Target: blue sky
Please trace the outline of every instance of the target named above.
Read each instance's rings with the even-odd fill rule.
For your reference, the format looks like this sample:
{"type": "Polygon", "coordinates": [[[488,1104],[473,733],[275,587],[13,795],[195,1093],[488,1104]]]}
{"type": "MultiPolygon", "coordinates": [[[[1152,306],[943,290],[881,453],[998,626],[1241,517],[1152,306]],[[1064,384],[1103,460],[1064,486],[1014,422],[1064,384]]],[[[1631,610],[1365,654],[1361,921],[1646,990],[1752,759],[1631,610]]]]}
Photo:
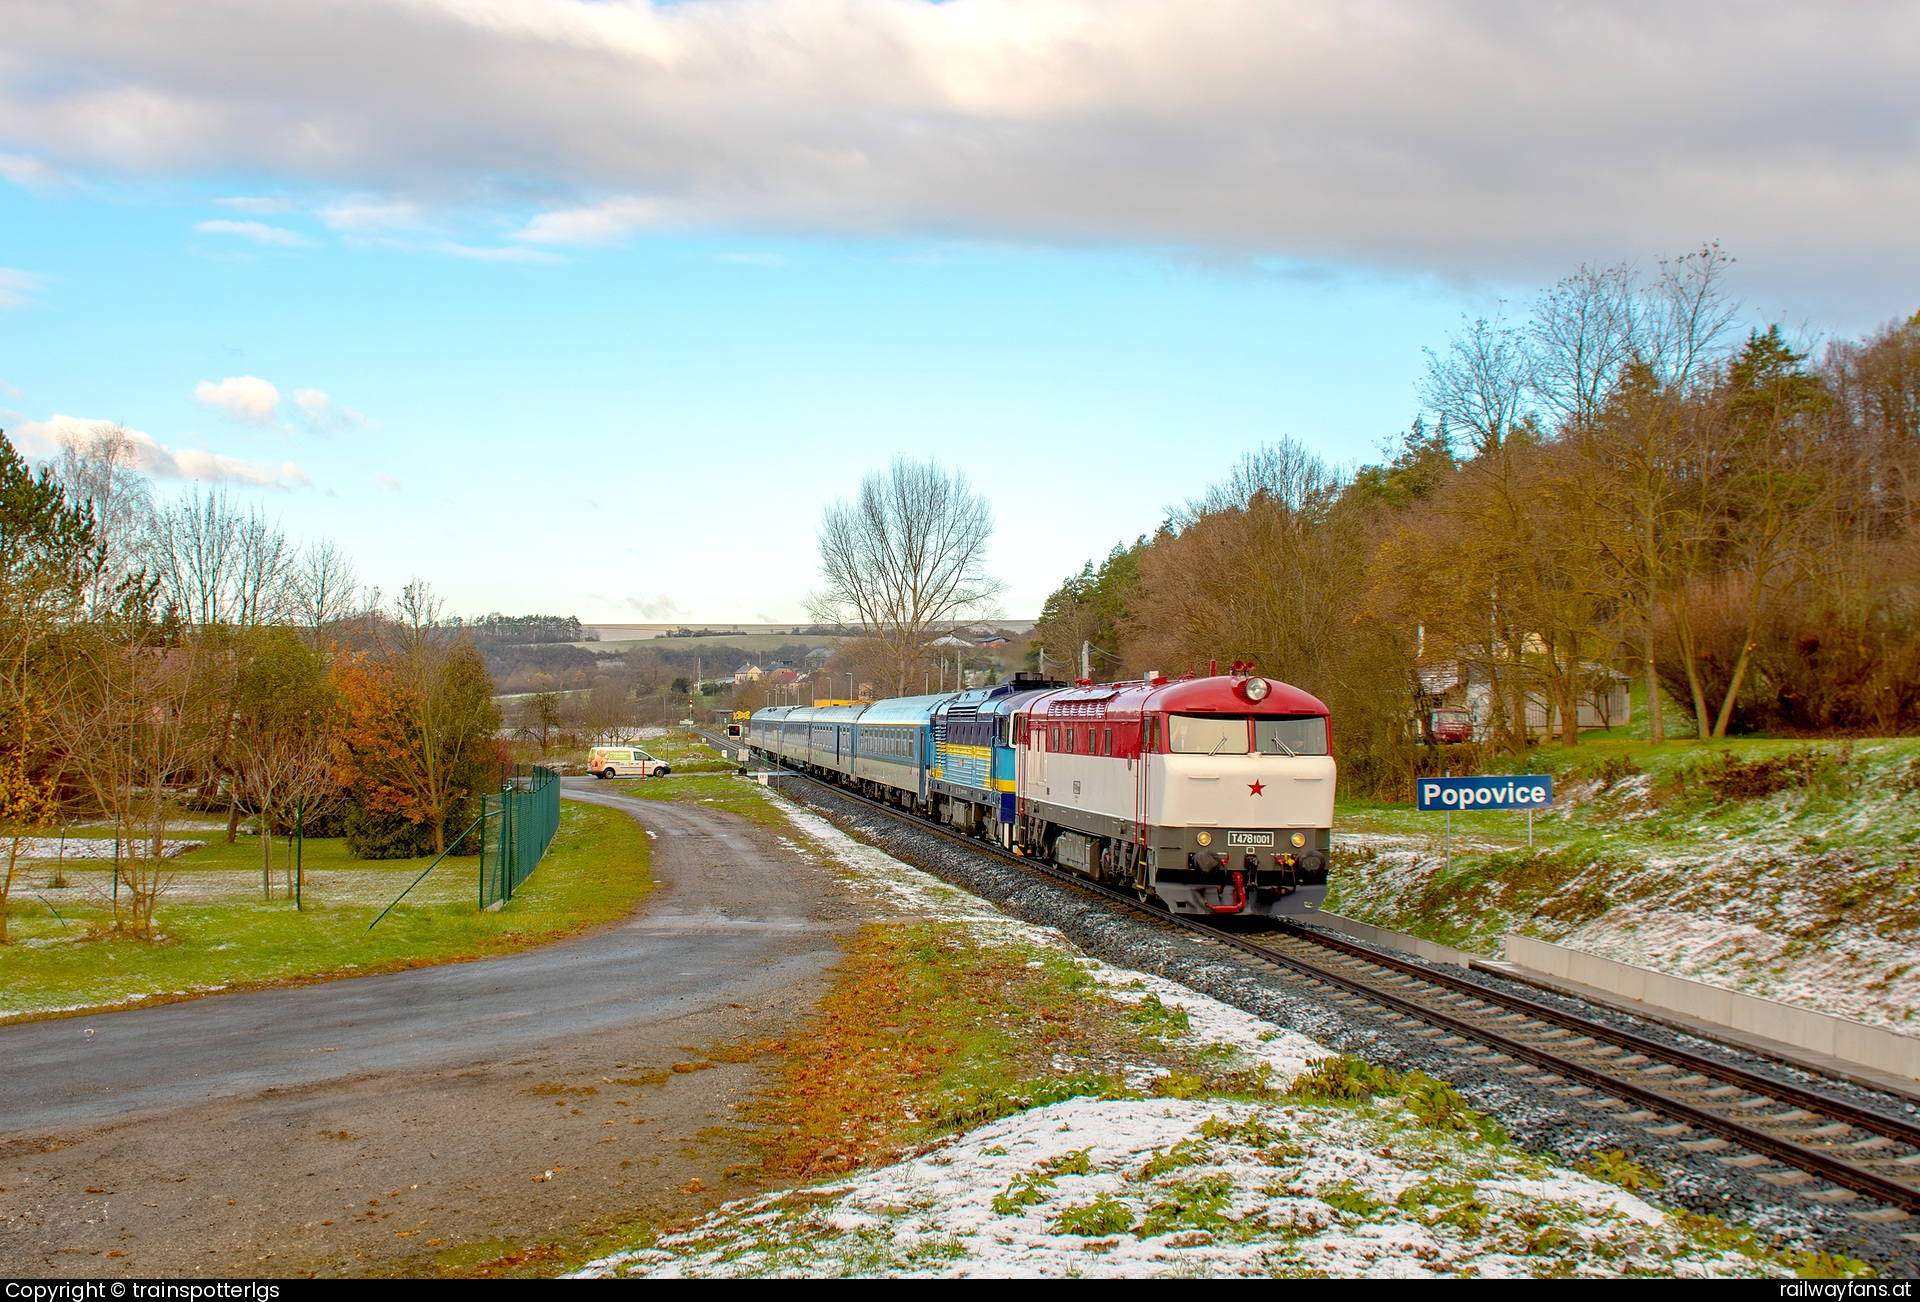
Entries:
{"type": "Polygon", "coordinates": [[[966,470],[995,503],[1006,614],[1027,616],[1081,562],[1145,530],[1260,443],[1288,435],[1339,464],[1367,461],[1414,417],[1422,355],[1467,313],[1526,298],[1580,262],[1652,261],[1719,238],[1735,253],[1750,320],[1855,332],[1920,306],[1915,10],[1859,3],[1839,23],[1805,7],[1759,0],[1732,29],[1709,6],[1209,0],[841,0],[609,0],[317,0],[294,8],[221,3],[0,0],[0,424],[45,450],[57,417],[119,421],[145,435],[170,493],[198,479],[256,499],[298,537],[334,537],[384,590],[424,576],[461,612],[539,610],[597,620],[796,620],[814,580],[813,531],[822,506],[896,453],[933,454],[966,470]]]}
{"type": "Polygon", "coordinates": [[[646,235],[550,261],[482,261],[425,248],[343,243],[317,222],[276,217],[312,243],[292,247],[195,227],[231,216],[208,198],[42,195],[0,188],[7,262],[41,278],[22,304],[0,316],[0,365],[14,422],[64,415],[123,422],[170,448],[203,448],[267,468],[292,461],[311,481],[251,492],[297,536],[333,536],[355,555],[366,579],[391,591],[418,573],[463,610],[561,610],[600,620],[801,618],[820,506],[897,453],[931,454],[962,468],[993,498],[999,523],[993,568],[1008,581],[1007,614],[1031,614],[1066,572],[1156,524],[1257,444],[1286,434],[1340,463],[1368,459],[1413,417],[1420,351],[1455,322],[1464,301],[1429,278],[1202,265],[1149,251],[1024,249],[975,242],[772,238],[721,232],[646,235]],[[232,377],[266,379],[282,399],[264,424],[196,398],[196,388],[232,377]],[[313,389],[362,418],[316,429],[291,396],[313,389]]]}

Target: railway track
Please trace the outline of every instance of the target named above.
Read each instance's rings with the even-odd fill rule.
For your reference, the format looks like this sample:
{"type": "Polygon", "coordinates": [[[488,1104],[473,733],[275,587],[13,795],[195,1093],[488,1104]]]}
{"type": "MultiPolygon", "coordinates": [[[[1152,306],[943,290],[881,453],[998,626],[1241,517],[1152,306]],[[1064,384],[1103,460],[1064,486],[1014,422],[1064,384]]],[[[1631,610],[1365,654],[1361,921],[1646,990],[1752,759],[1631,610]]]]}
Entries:
{"type": "Polygon", "coordinates": [[[1540,1086],[1612,1123],[1636,1125],[1651,1138],[1718,1161],[1796,1196],[1829,1205],[1871,1200],[1881,1205],[1848,1210],[1851,1217],[1876,1225],[1905,1220],[1920,1208],[1920,1125],[1780,1081],[1514,993],[1455,977],[1357,943],[1286,923],[1278,934],[1248,938],[1148,906],[1134,895],[1008,851],[801,773],[784,769],[783,774],[978,853],[1145,916],[1161,927],[1193,933],[1208,943],[1237,950],[1258,968],[1323,993],[1333,1002],[1476,1063],[1540,1086]]]}

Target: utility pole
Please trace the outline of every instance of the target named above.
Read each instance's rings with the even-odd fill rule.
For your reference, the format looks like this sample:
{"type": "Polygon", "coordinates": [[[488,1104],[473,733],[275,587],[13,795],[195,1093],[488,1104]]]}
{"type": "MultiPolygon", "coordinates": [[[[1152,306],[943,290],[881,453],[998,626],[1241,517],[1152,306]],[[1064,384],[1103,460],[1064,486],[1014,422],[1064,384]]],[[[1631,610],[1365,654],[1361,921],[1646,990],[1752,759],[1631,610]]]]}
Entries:
{"type": "Polygon", "coordinates": [[[1083,640],[1080,659],[1080,677],[1084,679],[1091,679],[1090,660],[1090,641],[1083,640]]]}

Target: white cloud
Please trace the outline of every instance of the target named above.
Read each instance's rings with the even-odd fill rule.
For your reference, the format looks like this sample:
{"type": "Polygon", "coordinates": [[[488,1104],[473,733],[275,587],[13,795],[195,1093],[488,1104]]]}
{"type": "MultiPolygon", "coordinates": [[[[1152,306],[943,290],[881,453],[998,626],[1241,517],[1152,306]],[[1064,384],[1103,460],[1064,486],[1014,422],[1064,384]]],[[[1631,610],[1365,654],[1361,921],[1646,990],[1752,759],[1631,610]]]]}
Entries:
{"type": "Polygon", "coordinates": [[[624,604],[643,616],[648,622],[685,618],[688,612],[666,594],[661,593],[650,597],[629,597],[624,599],[624,604]]]}
{"type": "Polygon", "coordinates": [[[261,214],[273,214],[294,211],[296,206],[292,201],[280,198],[253,196],[230,196],[214,198],[213,204],[233,210],[261,214]]]}
{"type": "Polygon", "coordinates": [[[31,188],[47,188],[68,183],[69,178],[34,157],[9,154],[0,154],[0,179],[31,188]]]}
{"type": "Polygon", "coordinates": [[[197,401],[217,409],[230,419],[251,424],[269,424],[275,416],[280,397],[277,387],[263,379],[250,375],[225,378],[217,384],[205,380],[196,385],[194,395],[197,401]]]}
{"type": "Polygon", "coordinates": [[[372,427],[377,428],[377,424],[349,407],[336,403],[326,392],[316,389],[296,389],[292,395],[296,405],[310,426],[318,430],[335,430],[352,427],[372,427]]]}
{"type": "Polygon", "coordinates": [[[1676,252],[1710,236],[1724,240],[1755,273],[1911,299],[1919,283],[1920,140],[1909,128],[1920,5],[1864,0],[1834,12],[1795,0],[1754,0],[1739,7],[1602,0],[1577,5],[1501,0],[651,0],[317,0],[301,5],[206,7],[202,0],[14,0],[0,62],[0,136],[57,166],[193,176],[250,171],[363,196],[326,215],[335,229],[365,233],[418,228],[421,210],[487,201],[544,209],[518,231],[522,244],[592,244],[665,223],[761,230],[954,234],[1049,241],[1119,241],[1476,275],[1557,272],[1577,258],[1676,252]]]}
{"type": "Polygon", "coordinates": [[[546,251],[510,246],[481,247],[447,241],[428,246],[427,250],[476,261],[549,264],[564,262],[564,258],[546,251]]]}
{"type": "MultiPolygon", "coordinates": [[[[207,450],[169,448],[144,431],[123,427],[134,447],[137,469],[156,478],[232,483],[277,490],[314,487],[311,478],[303,468],[292,462],[252,462],[207,450]]],[[[81,436],[107,422],[56,414],[44,422],[24,421],[9,432],[17,447],[30,459],[42,460],[58,454],[64,436],[81,436]]]]}
{"type": "Polygon", "coordinates": [[[259,243],[295,247],[309,246],[313,241],[295,231],[261,222],[217,219],[197,222],[193,229],[203,233],[232,235],[249,239],[259,243]]]}
{"type": "Polygon", "coordinates": [[[332,230],[362,234],[397,230],[417,229],[427,224],[418,205],[408,202],[358,199],[336,203],[321,210],[321,219],[332,230]]]}
{"type": "Polygon", "coordinates": [[[19,308],[27,305],[31,300],[31,296],[46,285],[46,278],[32,273],[0,267],[0,309],[19,308]]]}
{"type": "Polygon", "coordinates": [[[584,245],[608,243],[645,226],[659,224],[663,209],[656,201],[634,198],[612,198],[591,206],[552,211],[536,215],[515,237],[534,243],[584,245]]]}

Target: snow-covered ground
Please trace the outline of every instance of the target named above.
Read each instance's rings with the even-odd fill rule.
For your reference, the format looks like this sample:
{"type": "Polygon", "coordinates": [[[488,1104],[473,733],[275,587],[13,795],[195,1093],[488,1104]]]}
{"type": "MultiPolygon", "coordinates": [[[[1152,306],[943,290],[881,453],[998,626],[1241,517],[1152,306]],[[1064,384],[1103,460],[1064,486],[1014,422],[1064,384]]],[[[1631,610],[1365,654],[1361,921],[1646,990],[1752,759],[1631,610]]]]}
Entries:
{"type": "Polygon", "coordinates": [[[1257,1106],[1201,1101],[1102,1102],[1082,1099],[1041,1108],[988,1125],[921,1156],[835,1183],[735,1202],[676,1234],[593,1261],[577,1273],[586,1277],[871,1276],[1103,1277],[1320,1275],[1393,1277],[1665,1274],[1749,1276],[1767,1270],[1760,1262],[1699,1244],[1677,1222],[1629,1193],[1519,1154],[1419,1128],[1394,1101],[1359,1109],[1257,1106]]]}
{"type": "MultiPolygon", "coordinates": [[[[17,853],[18,860],[25,862],[50,862],[61,860],[113,859],[117,857],[138,858],[147,856],[149,845],[145,840],[120,841],[116,857],[116,841],[112,837],[100,838],[74,837],[63,840],[57,837],[24,837],[19,839],[17,852],[13,851],[9,842],[0,842],[0,854],[17,853]]],[[[168,840],[163,847],[163,857],[173,858],[205,845],[203,840],[168,840]]]]}
{"type": "Polygon", "coordinates": [[[1337,912],[1498,956],[1504,933],[1518,931],[1605,957],[1912,1034],[1920,1034],[1920,802],[1906,745],[1884,744],[1843,751],[1836,781],[1676,814],[1649,774],[1635,774],[1606,787],[1593,780],[1569,781],[1558,794],[1562,805],[1540,823],[1543,848],[1561,844],[1562,871],[1530,886],[1475,867],[1492,851],[1515,851],[1513,815],[1479,814],[1455,818],[1451,873],[1444,867],[1440,835],[1384,829],[1336,833],[1337,912]]]}
{"type": "MultiPolygon", "coordinates": [[[[1023,1113],[953,1138],[900,1163],[820,1186],[776,1192],[727,1204],[692,1226],[591,1262],[578,1273],[589,1277],[786,1276],[1210,1276],[1322,1274],[1384,1276],[1668,1273],[1753,1275],[1763,1264],[1697,1243],[1680,1223],[1623,1190],[1468,1134],[1424,1128],[1393,1098],[1358,1106],[1241,1103],[1201,1099],[1097,1100],[1083,1097],[1023,1113]]],[[[1112,967],[1080,954],[1060,932],[1011,919],[984,902],[848,836],[822,818],[775,798],[795,828],[799,849],[838,861],[849,881],[897,914],[960,925],[983,941],[1068,951],[1118,1003],[1155,999],[1186,1012],[1192,1045],[1231,1046],[1285,1083],[1328,1052],[1313,1041],[1157,976],[1112,967]]]]}

